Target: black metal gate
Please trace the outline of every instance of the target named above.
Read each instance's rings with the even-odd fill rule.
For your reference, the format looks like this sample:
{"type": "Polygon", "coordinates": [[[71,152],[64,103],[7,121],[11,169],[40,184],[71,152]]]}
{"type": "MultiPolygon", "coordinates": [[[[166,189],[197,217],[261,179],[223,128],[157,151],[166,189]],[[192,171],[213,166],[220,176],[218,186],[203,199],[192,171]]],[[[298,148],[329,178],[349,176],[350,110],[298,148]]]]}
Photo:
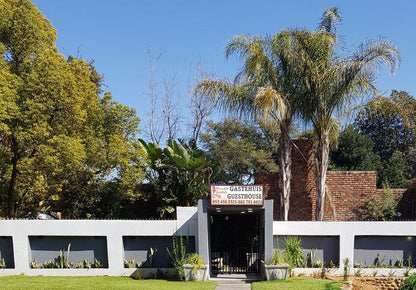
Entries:
{"type": "Polygon", "coordinates": [[[259,273],[260,254],[259,247],[260,231],[259,222],[260,218],[259,214],[254,213],[252,214],[214,214],[210,216],[211,250],[211,264],[212,274],[237,273],[259,273]]]}

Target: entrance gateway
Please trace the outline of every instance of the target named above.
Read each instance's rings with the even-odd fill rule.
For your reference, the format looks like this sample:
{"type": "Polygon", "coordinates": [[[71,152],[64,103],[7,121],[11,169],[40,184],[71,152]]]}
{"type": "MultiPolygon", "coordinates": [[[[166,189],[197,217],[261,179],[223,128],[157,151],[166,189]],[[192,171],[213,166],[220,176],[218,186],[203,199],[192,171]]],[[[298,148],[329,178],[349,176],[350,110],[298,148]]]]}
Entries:
{"type": "Polygon", "coordinates": [[[197,249],[199,254],[209,265],[211,275],[239,273],[260,273],[260,261],[271,257],[273,249],[273,200],[264,200],[262,185],[211,185],[211,193],[210,200],[198,200],[198,234],[197,249]]]}

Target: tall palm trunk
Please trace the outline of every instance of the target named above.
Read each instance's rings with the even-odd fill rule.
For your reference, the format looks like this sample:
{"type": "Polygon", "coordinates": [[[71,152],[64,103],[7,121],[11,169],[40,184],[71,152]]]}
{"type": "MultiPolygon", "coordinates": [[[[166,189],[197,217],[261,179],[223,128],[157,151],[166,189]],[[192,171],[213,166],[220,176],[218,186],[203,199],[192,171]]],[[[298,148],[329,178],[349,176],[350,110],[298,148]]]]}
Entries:
{"type": "Polygon", "coordinates": [[[327,171],[329,163],[329,133],[322,133],[319,139],[318,147],[317,152],[317,177],[316,184],[317,188],[316,199],[316,221],[323,221],[324,211],[325,192],[327,171]]]}
{"type": "Polygon", "coordinates": [[[290,184],[291,176],[291,141],[286,130],[282,130],[281,135],[279,141],[279,158],[278,162],[279,166],[279,179],[278,181],[280,193],[280,219],[288,222],[288,216],[290,204],[290,194],[291,188],[290,184]]]}

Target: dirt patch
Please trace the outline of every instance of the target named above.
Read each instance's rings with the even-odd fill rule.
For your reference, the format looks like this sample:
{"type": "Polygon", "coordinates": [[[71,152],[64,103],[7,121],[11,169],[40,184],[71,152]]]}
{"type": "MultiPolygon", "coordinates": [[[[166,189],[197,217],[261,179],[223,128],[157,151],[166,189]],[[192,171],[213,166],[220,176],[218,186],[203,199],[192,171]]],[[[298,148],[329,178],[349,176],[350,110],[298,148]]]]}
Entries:
{"type": "MultiPolygon", "coordinates": [[[[364,290],[397,290],[400,285],[406,278],[402,277],[349,277],[348,280],[351,283],[344,283],[343,289],[364,290]]],[[[336,281],[343,281],[343,277],[328,277],[328,279],[336,281]]]]}

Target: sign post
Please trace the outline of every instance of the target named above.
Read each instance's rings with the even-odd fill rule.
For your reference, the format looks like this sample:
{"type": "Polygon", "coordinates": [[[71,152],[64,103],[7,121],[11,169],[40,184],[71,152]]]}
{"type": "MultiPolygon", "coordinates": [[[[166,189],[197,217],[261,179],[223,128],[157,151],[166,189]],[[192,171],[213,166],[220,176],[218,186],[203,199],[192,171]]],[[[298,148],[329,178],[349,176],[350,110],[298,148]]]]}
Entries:
{"type": "Polygon", "coordinates": [[[211,185],[210,189],[211,193],[211,206],[262,206],[264,201],[263,190],[263,185],[211,185]]]}

